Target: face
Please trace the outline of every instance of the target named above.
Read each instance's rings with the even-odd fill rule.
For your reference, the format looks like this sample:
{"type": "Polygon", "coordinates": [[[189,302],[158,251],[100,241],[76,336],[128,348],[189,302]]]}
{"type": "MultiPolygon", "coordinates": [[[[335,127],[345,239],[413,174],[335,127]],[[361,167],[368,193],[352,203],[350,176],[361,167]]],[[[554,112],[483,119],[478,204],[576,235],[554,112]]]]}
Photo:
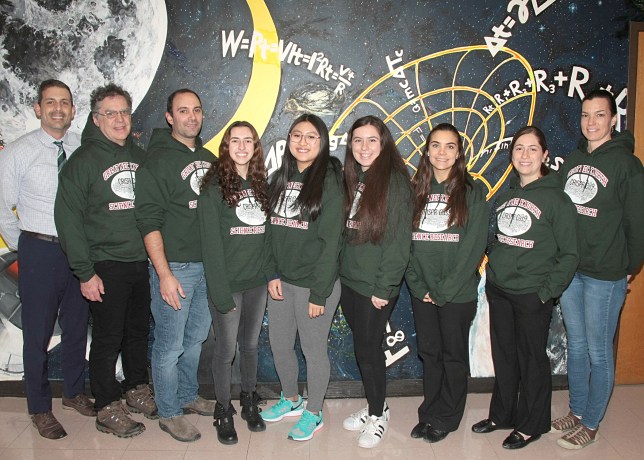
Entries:
{"type": "Polygon", "coordinates": [[[298,168],[301,172],[312,164],[319,154],[320,150],[320,134],[312,123],[304,121],[295,125],[289,135],[289,148],[291,153],[296,160],[298,168]]]}
{"type": "Polygon", "coordinates": [[[444,130],[439,130],[432,133],[429,141],[428,156],[435,175],[438,181],[441,182],[447,178],[451,169],[459,155],[458,138],[453,132],[444,130]]]}
{"type": "Polygon", "coordinates": [[[598,147],[607,141],[611,139],[611,129],[616,124],[617,116],[612,116],[610,109],[610,102],[605,98],[596,98],[582,102],[581,126],[582,132],[593,149],[598,147]]]}
{"type": "Polygon", "coordinates": [[[245,126],[241,126],[232,128],[229,143],[229,154],[235,165],[238,172],[245,174],[248,169],[248,165],[252,158],[254,153],[254,139],[251,130],[245,126]]]}
{"type": "Polygon", "coordinates": [[[107,139],[121,146],[125,145],[127,137],[129,136],[131,129],[131,108],[123,96],[118,95],[116,96],[110,96],[105,98],[97,104],[97,113],[93,113],[93,120],[95,124],[107,139]],[[112,119],[104,114],[115,114],[112,119]]]}
{"type": "Polygon", "coordinates": [[[203,116],[201,104],[196,96],[191,93],[179,93],[174,98],[172,104],[172,113],[166,113],[166,118],[168,122],[172,127],[172,137],[189,146],[194,146],[195,140],[202,128],[203,116]]]}
{"type": "Polygon", "coordinates": [[[42,101],[34,105],[35,115],[40,119],[42,129],[54,138],[59,139],[63,137],[70,126],[75,114],[75,108],[72,104],[71,94],[64,88],[54,87],[49,87],[43,91],[42,101]]]}
{"type": "Polygon", "coordinates": [[[364,125],[354,130],[352,136],[352,152],[355,159],[361,167],[363,171],[367,171],[372,164],[381,153],[381,142],[380,135],[376,127],[372,125],[364,125]]]}
{"type": "Polygon", "coordinates": [[[541,165],[547,157],[548,151],[544,152],[539,143],[537,136],[532,133],[528,133],[519,137],[515,143],[512,152],[512,163],[520,177],[522,185],[526,185],[531,182],[541,177],[541,165]]]}

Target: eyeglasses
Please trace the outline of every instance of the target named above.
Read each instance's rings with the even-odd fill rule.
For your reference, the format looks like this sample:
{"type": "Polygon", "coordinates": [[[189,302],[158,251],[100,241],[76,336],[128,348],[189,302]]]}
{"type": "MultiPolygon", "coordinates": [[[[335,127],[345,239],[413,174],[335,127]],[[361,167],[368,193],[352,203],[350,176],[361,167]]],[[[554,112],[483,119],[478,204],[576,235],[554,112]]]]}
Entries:
{"type": "Polygon", "coordinates": [[[320,140],[320,136],[316,136],[311,134],[291,133],[290,132],[289,136],[291,140],[292,141],[296,143],[300,143],[303,138],[307,144],[314,144],[319,138],[320,140]]]}
{"type": "Polygon", "coordinates": [[[120,114],[123,118],[127,118],[131,117],[132,111],[129,107],[128,109],[125,109],[117,111],[105,111],[104,113],[96,112],[92,112],[98,115],[100,115],[105,117],[105,118],[110,120],[116,118],[120,114]]]}

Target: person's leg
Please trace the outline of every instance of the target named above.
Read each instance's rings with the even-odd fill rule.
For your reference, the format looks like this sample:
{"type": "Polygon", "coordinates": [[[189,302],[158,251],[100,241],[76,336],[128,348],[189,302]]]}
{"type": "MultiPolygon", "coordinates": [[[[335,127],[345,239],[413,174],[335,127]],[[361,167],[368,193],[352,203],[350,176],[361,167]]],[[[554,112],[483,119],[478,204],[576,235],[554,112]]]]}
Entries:
{"type": "Polygon", "coordinates": [[[258,342],[267,302],[267,288],[265,284],[242,292],[241,311],[242,319],[239,325],[238,336],[240,354],[241,392],[252,393],[256,390],[258,361],[258,342]]]}
{"type": "Polygon", "coordinates": [[[514,309],[511,303],[503,292],[490,283],[486,284],[486,293],[489,304],[491,348],[495,374],[495,380],[490,404],[489,419],[498,426],[506,428],[515,426],[517,402],[519,387],[519,369],[517,361],[514,309]]]}
{"type": "Polygon", "coordinates": [[[234,360],[242,310],[242,292],[232,294],[236,307],[232,310],[226,313],[221,313],[211,304],[210,309],[213,320],[213,324],[215,333],[215,338],[212,371],[214,383],[216,400],[227,410],[230,404],[231,395],[230,391],[231,383],[232,364],[234,360]]]}
{"type": "Polygon", "coordinates": [[[536,293],[513,296],[515,300],[515,315],[517,351],[521,385],[517,408],[516,430],[526,435],[533,436],[539,435],[550,431],[551,413],[552,379],[552,372],[549,358],[546,352],[553,305],[552,299],[543,303],[536,293]]]}
{"type": "Polygon", "coordinates": [[[440,332],[442,356],[443,377],[437,402],[429,414],[429,423],[437,430],[451,432],[457,430],[463,415],[467,396],[467,385],[469,373],[469,331],[476,312],[476,301],[464,303],[450,303],[438,308],[438,318],[440,325],[440,332]]]}

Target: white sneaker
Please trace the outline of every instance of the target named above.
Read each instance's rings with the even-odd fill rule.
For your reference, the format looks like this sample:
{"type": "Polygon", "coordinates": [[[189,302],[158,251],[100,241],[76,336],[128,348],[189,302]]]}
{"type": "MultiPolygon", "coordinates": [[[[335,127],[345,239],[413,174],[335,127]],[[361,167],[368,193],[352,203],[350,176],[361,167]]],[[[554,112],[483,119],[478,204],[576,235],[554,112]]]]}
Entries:
{"type": "MultiPolygon", "coordinates": [[[[345,430],[352,431],[360,431],[364,428],[366,421],[369,416],[368,411],[368,406],[358,411],[353,413],[343,421],[343,426],[345,430]]],[[[383,409],[382,418],[388,422],[390,417],[390,411],[388,406],[385,401],[383,409]]]]}
{"type": "Polygon", "coordinates": [[[375,448],[381,441],[388,428],[388,422],[383,415],[382,417],[368,416],[364,427],[358,439],[358,446],[364,448],[375,448]]]}

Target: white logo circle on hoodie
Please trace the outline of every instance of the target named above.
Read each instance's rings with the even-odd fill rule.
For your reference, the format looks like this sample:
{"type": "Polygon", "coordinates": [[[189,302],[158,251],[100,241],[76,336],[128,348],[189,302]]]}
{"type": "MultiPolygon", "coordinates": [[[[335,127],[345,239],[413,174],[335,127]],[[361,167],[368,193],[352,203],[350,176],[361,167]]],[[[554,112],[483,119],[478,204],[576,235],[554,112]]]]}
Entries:
{"type": "Polygon", "coordinates": [[[524,234],[531,228],[532,220],[529,213],[525,209],[514,206],[506,207],[497,217],[498,229],[504,234],[508,236],[516,236],[524,234]]]}
{"type": "Polygon", "coordinates": [[[299,197],[300,191],[295,189],[286,189],[283,193],[281,198],[274,210],[275,213],[281,217],[292,218],[298,216],[300,212],[299,207],[293,206],[298,197],[299,197]]]}
{"type": "Polygon", "coordinates": [[[208,170],[204,168],[198,168],[191,174],[190,179],[190,186],[196,195],[200,195],[200,188],[203,177],[208,170]]]}
{"type": "Polygon", "coordinates": [[[238,203],[236,209],[236,214],[239,220],[248,225],[258,225],[263,224],[266,220],[265,214],[261,209],[261,205],[253,196],[241,199],[238,203]]]}
{"type": "Polygon", "coordinates": [[[134,192],[135,180],[135,171],[121,171],[113,176],[111,183],[111,188],[114,194],[123,199],[130,200],[134,200],[135,196],[134,192]]]}
{"type": "Polygon", "coordinates": [[[571,175],[567,180],[564,189],[574,204],[584,204],[589,202],[597,195],[598,189],[597,181],[591,175],[580,173],[571,175]]]}
{"type": "Polygon", "coordinates": [[[450,215],[449,211],[444,211],[448,204],[444,202],[427,202],[421,218],[419,228],[424,231],[429,232],[442,232],[448,228],[448,222],[450,215]]]}

